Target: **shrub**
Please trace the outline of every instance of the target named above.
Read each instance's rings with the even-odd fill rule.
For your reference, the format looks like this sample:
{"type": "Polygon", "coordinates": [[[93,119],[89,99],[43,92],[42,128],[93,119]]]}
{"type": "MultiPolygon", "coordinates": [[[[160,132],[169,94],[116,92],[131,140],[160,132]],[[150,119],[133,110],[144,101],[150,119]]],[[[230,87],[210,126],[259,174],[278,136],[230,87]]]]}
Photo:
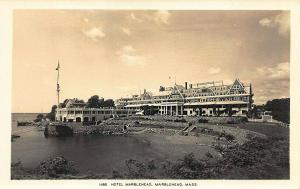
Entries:
{"type": "Polygon", "coordinates": [[[123,178],[123,175],[118,172],[119,171],[113,170],[112,173],[112,179],[118,179],[123,178]]]}
{"type": "Polygon", "coordinates": [[[78,173],[78,170],[75,169],[73,163],[67,160],[64,157],[60,156],[56,156],[58,157],[50,158],[40,163],[38,167],[37,168],[38,173],[44,175],[46,175],[52,177],[59,177],[59,174],[69,174],[73,175],[78,173]]]}
{"type": "Polygon", "coordinates": [[[133,178],[137,179],[140,178],[144,178],[146,172],[146,168],[145,164],[133,159],[128,159],[130,160],[126,160],[125,163],[128,170],[128,174],[129,178],[133,178]]]}
{"type": "Polygon", "coordinates": [[[200,118],[198,121],[198,123],[208,123],[208,120],[204,118],[200,118]]]}
{"type": "Polygon", "coordinates": [[[242,123],[248,122],[248,118],[246,117],[241,117],[240,120],[242,123]]]}
{"type": "Polygon", "coordinates": [[[186,120],[182,118],[183,119],[175,119],[174,122],[184,122],[182,123],[188,122],[186,120]]]}
{"type": "MultiPolygon", "coordinates": [[[[222,158],[215,158],[211,153],[206,153],[204,158],[200,159],[196,159],[193,153],[184,156],[184,158],[173,162],[168,161],[155,165],[152,163],[150,166],[132,159],[130,163],[135,165],[131,166],[129,172],[130,178],[149,178],[149,172],[156,173],[155,177],[162,179],[289,179],[289,145],[288,140],[281,138],[257,138],[257,137],[241,145],[237,144],[230,146],[218,144],[214,148],[220,153],[222,158]]],[[[225,136],[227,140],[233,140],[234,138],[231,134],[226,134],[225,136]]]]}
{"type": "Polygon", "coordinates": [[[228,119],[227,124],[235,124],[235,121],[233,120],[229,120],[228,119]]]}
{"type": "Polygon", "coordinates": [[[198,178],[201,173],[201,171],[203,168],[204,167],[202,163],[196,159],[193,153],[191,153],[186,155],[185,154],[184,158],[179,160],[175,162],[170,162],[168,161],[163,164],[163,168],[166,176],[167,178],[176,179],[194,179],[198,178]]]}
{"type": "Polygon", "coordinates": [[[233,135],[229,134],[225,134],[225,137],[227,141],[233,141],[235,138],[233,135]]]}

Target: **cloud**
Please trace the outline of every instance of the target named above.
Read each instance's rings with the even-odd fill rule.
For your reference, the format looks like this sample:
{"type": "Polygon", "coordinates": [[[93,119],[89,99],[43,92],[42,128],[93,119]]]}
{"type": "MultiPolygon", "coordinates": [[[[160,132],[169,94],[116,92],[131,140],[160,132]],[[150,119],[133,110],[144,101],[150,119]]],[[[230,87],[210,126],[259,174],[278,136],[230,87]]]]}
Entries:
{"type": "Polygon", "coordinates": [[[158,11],[154,14],[154,18],[153,19],[156,23],[160,23],[169,24],[169,20],[171,15],[169,12],[170,11],[164,10],[160,10],[158,11]]]}
{"type": "Polygon", "coordinates": [[[136,52],[136,48],[135,50],[131,45],[127,45],[123,47],[122,50],[124,52],[128,54],[135,53],[136,52]]]}
{"type": "Polygon", "coordinates": [[[131,13],[130,15],[130,19],[138,23],[141,23],[142,21],[142,19],[136,17],[134,13],[131,13]]]}
{"type": "Polygon", "coordinates": [[[259,23],[261,26],[268,27],[274,27],[275,25],[275,24],[271,19],[267,18],[264,18],[260,20],[259,23]]]}
{"type": "Polygon", "coordinates": [[[133,13],[132,12],[129,16],[129,19],[138,23],[141,23],[146,21],[158,23],[156,24],[164,24],[168,25],[170,22],[171,13],[169,11],[165,10],[157,10],[159,11],[152,12],[148,14],[139,15],[139,17],[138,17],[133,13]]]}
{"type": "Polygon", "coordinates": [[[252,87],[254,94],[255,104],[261,104],[266,103],[266,101],[279,98],[288,98],[289,96],[289,92],[290,88],[289,85],[289,81],[279,80],[271,80],[267,78],[264,80],[265,79],[261,79],[252,83],[253,89],[252,87]]]}
{"type": "Polygon", "coordinates": [[[129,28],[121,27],[122,32],[128,36],[132,35],[131,34],[131,30],[129,28]]]}
{"type": "Polygon", "coordinates": [[[208,69],[208,73],[211,74],[216,74],[220,72],[222,70],[218,67],[212,67],[208,69]]]}
{"type": "Polygon", "coordinates": [[[264,27],[277,28],[279,34],[283,36],[285,36],[289,34],[290,28],[290,16],[289,12],[285,11],[282,11],[281,13],[272,17],[268,18],[264,18],[259,21],[259,24],[264,27]]]}
{"type": "Polygon", "coordinates": [[[253,79],[252,79],[254,95],[256,104],[260,104],[264,103],[268,100],[275,99],[275,98],[288,97],[289,95],[290,85],[290,70],[289,72],[290,63],[288,62],[281,62],[283,63],[279,63],[272,67],[268,67],[264,66],[256,69],[256,73],[253,74],[253,79]]]}
{"type": "Polygon", "coordinates": [[[87,23],[89,22],[89,19],[88,18],[84,18],[83,21],[87,23]]]}
{"type": "Polygon", "coordinates": [[[90,38],[94,41],[98,41],[100,39],[105,37],[105,33],[103,31],[101,27],[96,27],[92,28],[90,30],[84,31],[83,32],[86,36],[90,38]]]}
{"type": "Polygon", "coordinates": [[[259,75],[266,77],[264,78],[275,79],[281,79],[279,80],[285,79],[289,79],[290,77],[290,68],[289,70],[290,65],[289,62],[283,62],[278,64],[274,67],[265,67],[257,68],[257,71],[259,75]]]}
{"type": "Polygon", "coordinates": [[[128,46],[124,46],[121,50],[117,51],[117,55],[118,55],[121,61],[122,62],[128,65],[141,65],[145,64],[145,57],[141,56],[136,53],[138,51],[131,46],[132,45],[126,45],[128,46]]]}

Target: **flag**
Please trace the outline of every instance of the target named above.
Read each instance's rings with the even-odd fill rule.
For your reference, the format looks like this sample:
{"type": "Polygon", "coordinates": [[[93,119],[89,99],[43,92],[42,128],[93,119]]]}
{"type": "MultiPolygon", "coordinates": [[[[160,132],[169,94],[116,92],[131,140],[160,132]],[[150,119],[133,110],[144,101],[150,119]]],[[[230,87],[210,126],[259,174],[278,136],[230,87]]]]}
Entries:
{"type": "Polygon", "coordinates": [[[59,60],[58,63],[56,70],[59,70],[60,69],[59,60]]]}

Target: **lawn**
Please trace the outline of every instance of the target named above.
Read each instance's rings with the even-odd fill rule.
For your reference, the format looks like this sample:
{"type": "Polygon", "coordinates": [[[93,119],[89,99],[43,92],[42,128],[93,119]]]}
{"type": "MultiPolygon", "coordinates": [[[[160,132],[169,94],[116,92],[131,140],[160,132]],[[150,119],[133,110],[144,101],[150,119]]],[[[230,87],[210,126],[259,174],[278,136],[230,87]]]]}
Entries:
{"type": "Polygon", "coordinates": [[[277,137],[281,138],[282,137],[288,139],[289,139],[289,128],[287,128],[273,124],[269,123],[260,123],[248,122],[250,123],[232,124],[226,124],[222,126],[235,127],[237,127],[238,125],[239,128],[248,130],[264,134],[269,137],[277,137]]]}

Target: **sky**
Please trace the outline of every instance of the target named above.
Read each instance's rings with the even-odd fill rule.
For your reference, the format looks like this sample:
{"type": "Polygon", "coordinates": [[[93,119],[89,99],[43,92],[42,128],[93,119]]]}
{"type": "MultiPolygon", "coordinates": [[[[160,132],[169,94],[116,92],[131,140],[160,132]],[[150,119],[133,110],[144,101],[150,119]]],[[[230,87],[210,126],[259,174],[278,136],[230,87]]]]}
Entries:
{"type": "Polygon", "coordinates": [[[60,69],[61,101],[67,98],[79,98],[86,101],[91,95],[98,95],[106,99],[113,99],[138,94],[145,89],[155,92],[162,86],[170,86],[176,84],[192,83],[223,80],[225,84],[231,84],[237,77],[243,82],[252,84],[255,104],[262,104],[271,99],[289,97],[290,73],[290,26],[289,11],[245,11],[173,10],[15,10],[13,16],[12,112],[49,112],[52,105],[57,103],[56,89],[57,63],[60,62],[60,69]]]}

